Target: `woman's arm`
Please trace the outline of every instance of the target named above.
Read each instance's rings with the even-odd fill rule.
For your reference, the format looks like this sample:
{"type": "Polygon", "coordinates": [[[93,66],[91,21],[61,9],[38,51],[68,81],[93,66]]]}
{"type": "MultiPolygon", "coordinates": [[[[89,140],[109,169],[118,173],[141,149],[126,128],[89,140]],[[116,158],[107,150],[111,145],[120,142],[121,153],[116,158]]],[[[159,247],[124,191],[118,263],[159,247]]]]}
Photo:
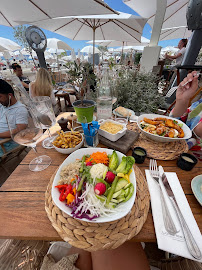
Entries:
{"type": "Polygon", "coordinates": [[[196,71],[192,71],[194,72],[188,74],[186,78],[181,82],[177,90],[176,95],[176,103],[174,108],[172,111],[172,116],[175,117],[179,117],[183,115],[186,111],[189,105],[189,102],[196,92],[198,88],[198,76],[196,71]],[[188,80],[190,82],[184,86],[183,86],[188,80]]]}
{"type": "Polygon", "coordinates": [[[182,55],[182,53],[178,53],[177,55],[173,55],[173,56],[165,54],[165,58],[171,60],[172,60],[176,59],[182,55]]]}

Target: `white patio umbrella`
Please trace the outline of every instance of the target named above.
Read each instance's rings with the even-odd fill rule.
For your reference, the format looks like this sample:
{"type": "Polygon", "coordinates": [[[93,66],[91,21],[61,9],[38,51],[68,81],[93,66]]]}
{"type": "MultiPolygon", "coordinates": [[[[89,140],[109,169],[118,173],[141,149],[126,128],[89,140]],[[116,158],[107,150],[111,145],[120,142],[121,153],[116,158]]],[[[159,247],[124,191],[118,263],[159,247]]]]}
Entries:
{"type": "Polygon", "coordinates": [[[57,49],[51,48],[46,50],[48,51],[48,52],[52,54],[58,54],[59,55],[63,52],[65,52],[65,50],[61,49],[57,49]]]}
{"type": "Polygon", "coordinates": [[[117,41],[121,36],[123,40],[135,40],[140,43],[143,28],[147,20],[147,19],[137,16],[125,13],[120,12],[120,14],[101,15],[85,16],[69,16],[62,18],[57,18],[46,20],[34,22],[35,25],[70,38],[74,40],[84,40],[93,38],[93,40],[98,39],[104,39],[108,40],[112,39],[117,41]]]}
{"type": "Polygon", "coordinates": [[[192,32],[193,31],[187,30],[189,29],[185,26],[182,26],[180,27],[166,28],[161,30],[160,40],[166,40],[182,38],[189,38],[191,36],[192,32]]]}
{"type": "MultiPolygon", "coordinates": [[[[137,42],[136,40],[132,41],[127,41],[125,40],[121,41],[121,37],[120,36],[120,40],[95,40],[95,44],[101,46],[105,46],[109,47],[108,46],[112,47],[121,46],[145,46],[149,44],[150,40],[142,36],[141,38],[141,42],[137,42]]],[[[93,44],[93,40],[86,42],[89,44],[93,44]]]]}
{"type": "Polygon", "coordinates": [[[12,40],[1,37],[0,38],[0,50],[1,52],[6,51],[13,51],[21,49],[21,48],[18,44],[13,41],[12,40]]]}
{"type": "Polygon", "coordinates": [[[58,39],[54,38],[48,38],[47,41],[47,48],[59,50],[58,49],[68,50],[72,50],[72,48],[66,43],[58,39]]]}
{"type": "Polygon", "coordinates": [[[104,1],[100,0],[56,0],[58,1],[52,0],[45,0],[41,1],[37,0],[21,0],[17,2],[17,5],[15,0],[8,0],[4,1],[1,1],[0,20],[0,25],[13,26],[20,24],[27,21],[31,22],[54,18],[64,16],[76,16],[85,14],[88,15],[107,14],[111,14],[117,13],[113,9],[108,6],[104,1]]]}
{"type": "MultiPolygon", "coordinates": [[[[91,53],[92,55],[93,51],[93,46],[86,46],[80,51],[83,53],[89,53],[87,54],[91,53]]],[[[100,51],[96,46],[94,49],[94,53],[100,53],[100,51]]]]}
{"type": "MultiPolygon", "coordinates": [[[[187,5],[189,1],[190,0],[167,0],[167,4],[166,11],[163,24],[161,29],[167,28],[183,26],[187,25],[186,15],[187,5]]],[[[136,0],[124,0],[124,3],[138,13],[140,16],[149,18],[148,20],[148,24],[152,27],[153,27],[154,19],[156,14],[157,0],[140,0],[142,1],[136,0]]]]}

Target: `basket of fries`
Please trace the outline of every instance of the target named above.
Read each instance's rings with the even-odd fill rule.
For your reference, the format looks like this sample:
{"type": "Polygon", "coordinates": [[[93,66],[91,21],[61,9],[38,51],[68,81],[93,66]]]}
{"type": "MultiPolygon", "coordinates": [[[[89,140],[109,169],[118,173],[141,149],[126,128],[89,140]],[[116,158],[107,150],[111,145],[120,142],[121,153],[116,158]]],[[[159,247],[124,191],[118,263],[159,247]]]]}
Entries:
{"type": "Polygon", "coordinates": [[[80,148],[83,144],[83,136],[80,132],[71,130],[72,131],[68,131],[64,132],[64,131],[57,132],[58,134],[55,138],[53,142],[53,147],[54,145],[55,150],[63,154],[69,154],[80,148]]]}

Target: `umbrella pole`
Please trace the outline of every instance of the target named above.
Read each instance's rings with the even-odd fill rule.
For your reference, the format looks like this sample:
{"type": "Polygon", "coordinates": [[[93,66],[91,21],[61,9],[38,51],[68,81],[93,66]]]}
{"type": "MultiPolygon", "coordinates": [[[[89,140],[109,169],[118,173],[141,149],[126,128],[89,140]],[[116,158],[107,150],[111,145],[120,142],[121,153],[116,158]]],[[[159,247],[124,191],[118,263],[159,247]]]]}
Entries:
{"type": "Polygon", "coordinates": [[[123,52],[124,42],[123,40],[122,48],[121,61],[122,65],[123,63],[123,52]]]}
{"type": "Polygon", "coordinates": [[[93,69],[94,71],[95,59],[95,54],[94,56],[95,50],[95,29],[96,31],[95,23],[95,19],[92,21],[94,21],[93,26],[93,69]]]}

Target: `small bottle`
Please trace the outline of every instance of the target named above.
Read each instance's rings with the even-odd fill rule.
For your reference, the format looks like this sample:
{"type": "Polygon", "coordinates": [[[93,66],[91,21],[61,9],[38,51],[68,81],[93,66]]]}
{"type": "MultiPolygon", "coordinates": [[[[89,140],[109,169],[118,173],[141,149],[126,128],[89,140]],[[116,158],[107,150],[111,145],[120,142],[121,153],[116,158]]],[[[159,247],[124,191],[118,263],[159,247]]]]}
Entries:
{"type": "Polygon", "coordinates": [[[97,116],[98,120],[103,119],[109,119],[112,115],[112,96],[110,84],[109,73],[109,69],[108,62],[104,62],[103,68],[103,72],[101,81],[100,85],[98,89],[97,98],[97,116]]]}

